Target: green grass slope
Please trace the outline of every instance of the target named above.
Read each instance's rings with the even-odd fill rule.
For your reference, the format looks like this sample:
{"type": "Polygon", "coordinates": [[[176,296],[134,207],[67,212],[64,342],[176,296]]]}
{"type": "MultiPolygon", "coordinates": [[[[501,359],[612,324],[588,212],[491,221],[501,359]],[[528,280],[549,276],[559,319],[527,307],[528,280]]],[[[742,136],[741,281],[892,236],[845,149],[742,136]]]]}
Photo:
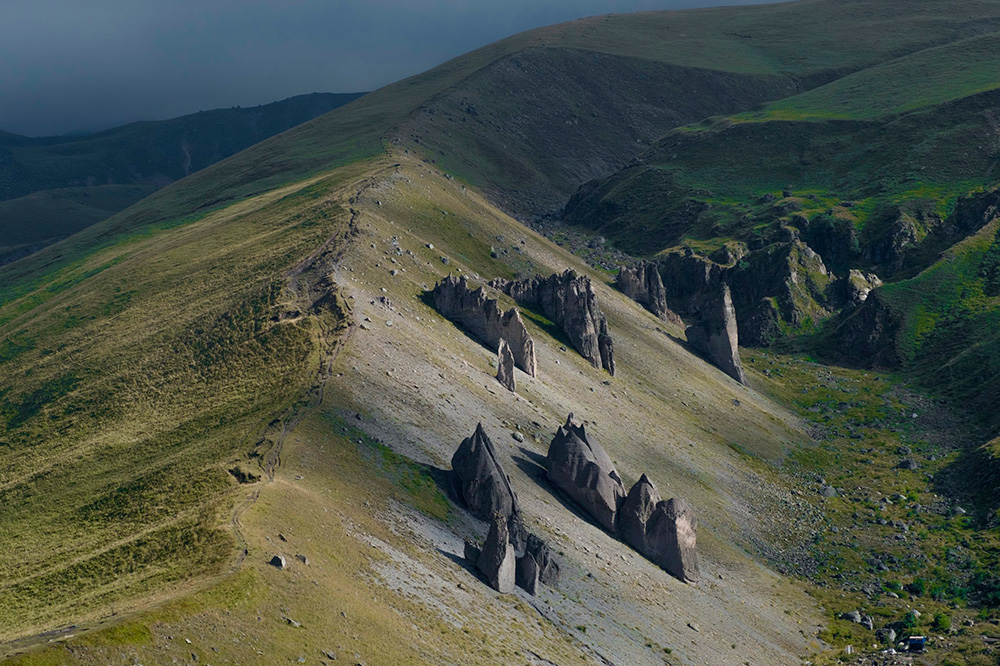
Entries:
{"type": "MultiPolygon", "coordinates": [[[[915,277],[886,285],[877,291],[878,305],[887,309],[893,324],[878,341],[878,347],[886,349],[890,358],[894,358],[923,385],[937,396],[963,406],[994,430],[1000,429],[1000,416],[994,407],[1000,388],[1000,241],[997,237],[1000,220],[995,219],[979,232],[945,252],[935,264],[915,277]]],[[[865,312],[859,312],[842,324],[841,328],[851,328],[865,312]]],[[[842,350],[854,363],[867,361],[842,350]]],[[[834,331],[828,344],[837,345],[838,331],[834,331]]]]}
{"type": "Polygon", "coordinates": [[[1000,85],[1000,35],[991,33],[928,49],[867,68],[805,93],[770,103],[758,114],[747,114],[747,118],[792,120],[809,119],[871,119],[908,112],[995,89],[1000,85]]]}
{"type": "MultiPolygon", "coordinates": [[[[337,335],[338,318],[333,308],[301,322],[283,315],[299,307],[286,287],[286,271],[346,225],[347,213],[304,183],[294,190],[276,191],[160,233],[134,235],[97,250],[11,301],[8,282],[0,312],[0,422],[0,440],[3,541],[19,545],[0,554],[3,593],[0,641],[49,627],[61,618],[86,618],[91,611],[166,591],[223,571],[236,555],[233,533],[226,529],[237,480],[228,470],[268,453],[268,426],[315,382],[321,358],[337,335]]],[[[337,180],[328,180],[322,192],[339,193],[337,180]]]]}

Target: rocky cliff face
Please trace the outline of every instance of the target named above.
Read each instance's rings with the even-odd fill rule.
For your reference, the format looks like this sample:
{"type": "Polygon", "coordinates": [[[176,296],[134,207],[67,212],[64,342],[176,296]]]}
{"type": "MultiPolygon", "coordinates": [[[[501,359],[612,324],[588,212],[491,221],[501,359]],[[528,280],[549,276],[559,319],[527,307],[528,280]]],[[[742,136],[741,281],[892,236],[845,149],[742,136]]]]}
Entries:
{"type": "Polygon", "coordinates": [[[688,342],[696,349],[707,356],[710,361],[739,383],[746,384],[746,377],[739,357],[738,346],[738,334],[736,317],[728,284],[723,284],[714,297],[706,297],[706,302],[698,322],[688,327],[686,331],[688,342]]]}
{"type": "Polygon", "coordinates": [[[493,349],[498,349],[500,340],[506,340],[518,368],[534,378],[537,374],[537,364],[533,342],[517,309],[502,311],[497,300],[489,297],[483,287],[472,289],[464,275],[460,278],[449,276],[439,283],[432,291],[435,307],[442,315],[458,323],[478,339],[493,349]]]}
{"type": "Polygon", "coordinates": [[[697,523],[692,509],[682,500],[674,498],[668,501],[661,500],[657,488],[644,473],[630,491],[619,512],[619,530],[624,541],[646,557],[682,581],[695,584],[699,578],[696,550],[696,535],[697,523]]]}
{"type": "Polygon", "coordinates": [[[507,294],[522,306],[539,310],[549,319],[561,327],[579,353],[596,367],[601,367],[614,375],[613,341],[609,333],[605,315],[601,312],[593,285],[588,277],[578,275],[571,269],[561,274],[511,281],[499,278],[491,281],[490,286],[507,294]]]}
{"type": "Polygon", "coordinates": [[[549,480],[583,508],[608,532],[615,533],[617,511],[625,496],[624,486],[611,460],[597,441],[588,436],[583,425],[575,423],[570,413],[565,425],[559,428],[549,447],[546,463],[549,480]]]}
{"type": "Polygon", "coordinates": [[[723,282],[729,283],[741,341],[750,346],[767,346],[786,333],[809,330],[831,314],[831,291],[834,280],[819,254],[792,234],[790,240],[769,244],[751,252],[737,254],[727,247],[724,253],[714,253],[713,258],[732,260],[726,265],[687,250],[671,252],[660,257],[658,265],[667,299],[673,309],[685,317],[696,318],[716,301],[723,282]]]}
{"type": "Polygon", "coordinates": [[[835,291],[837,302],[844,311],[848,312],[862,305],[867,299],[870,292],[883,284],[877,275],[870,273],[866,273],[856,269],[851,269],[848,274],[838,280],[835,291]]]}
{"type": "Polygon", "coordinates": [[[879,291],[875,290],[869,293],[863,305],[844,320],[837,328],[834,335],[836,350],[843,358],[854,364],[870,368],[897,368],[901,361],[897,352],[896,339],[901,327],[901,322],[880,295],[879,291]]]}
{"type": "Polygon", "coordinates": [[[620,291],[630,298],[641,304],[660,318],[682,326],[680,318],[668,307],[665,288],[656,265],[650,262],[643,261],[634,266],[621,266],[617,278],[617,285],[620,291]]]}

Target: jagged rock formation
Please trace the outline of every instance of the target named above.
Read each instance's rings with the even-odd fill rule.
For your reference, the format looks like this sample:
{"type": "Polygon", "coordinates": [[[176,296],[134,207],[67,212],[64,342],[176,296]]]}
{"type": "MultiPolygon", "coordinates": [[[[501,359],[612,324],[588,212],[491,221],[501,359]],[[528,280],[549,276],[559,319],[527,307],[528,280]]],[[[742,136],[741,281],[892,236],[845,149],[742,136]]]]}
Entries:
{"type": "Polygon", "coordinates": [[[517,498],[501,465],[494,448],[480,422],[472,436],[464,439],[454,454],[451,462],[453,480],[456,490],[472,514],[483,520],[490,520],[494,514],[498,513],[507,518],[520,511],[517,498]]]}
{"type": "Polygon", "coordinates": [[[758,247],[748,254],[743,247],[734,244],[712,254],[712,259],[700,256],[689,250],[668,253],[661,258],[658,265],[668,300],[675,311],[686,318],[698,319],[705,308],[713,306],[723,283],[729,284],[741,342],[751,346],[767,346],[786,333],[812,329],[822,320],[830,316],[833,287],[835,280],[826,267],[821,256],[796,237],[793,229],[786,227],[788,239],[758,247]]]}
{"type": "Polygon", "coordinates": [[[516,571],[516,584],[531,594],[535,594],[539,583],[554,587],[558,582],[560,574],[560,569],[549,548],[545,542],[532,533],[528,537],[524,555],[517,560],[516,571]]]}
{"type": "Polygon", "coordinates": [[[517,366],[530,376],[535,377],[538,371],[533,342],[517,309],[502,311],[496,299],[489,298],[483,286],[473,290],[469,285],[466,277],[457,278],[450,275],[435,286],[432,292],[435,307],[442,315],[460,324],[474,336],[491,348],[497,348],[501,339],[506,340],[517,366]]]}
{"type": "Polygon", "coordinates": [[[867,299],[870,292],[883,284],[877,275],[870,273],[865,273],[856,269],[851,269],[848,274],[838,280],[837,285],[837,295],[843,309],[849,311],[863,304],[867,299]]]}
{"type": "Polygon", "coordinates": [[[501,384],[510,391],[514,392],[516,388],[514,371],[515,363],[514,358],[509,345],[502,337],[498,346],[497,374],[496,377],[501,384]]]}
{"type": "Polygon", "coordinates": [[[834,337],[836,348],[842,357],[855,364],[870,368],[895,368],[901,363],[897,349],[897,336],[901,327],[901,322],[880,295],[880,291],[876,290],[869,293],[863,305],[850,314],[836,329],[834,337]]]}
{"type": "Polygon", "coordinates": [[[561,327],[576,350],[596,367],[602,367],[613,375],[615,370],[612,339],[608,331],[606,319],[599,307],[596,293],[590,279],[585,276],[578,276],[572,269],[560,274],[512,281],[498,278],[490,282],[491,286],[511,296],[516,302],[525,307],[540,309],[546,317],[561,327]]]}
{"type": "Polygon", "coordinates": [[[795,239],[788,242],[774,243],[748,255],[724,271],[725,282],[730,285],[741,342],[753,346],[767,346],[786,332],[809,330],[831,314],[830,295],[834,281],[820,255],[803,242],[795,239]]]}
{"type": "Polygon", "coordinates": [[[617,286],[625,295],[646,307],[649,311],[666,321],[681,325],[681,320],[667,305],[666,291],[656,265],[649,262],[643,261],[634,266],[621,266],[617,278],[617,286]]]}
{"type": "Polygon", "coordinates": [[[728,285],[723,284],[717,296],[705,306],[697,323],[688,327],[686,333],[688,341],[693,347],[703,353],[718,367],[738,382],[746,384],[746,377],[739,357],[738,346],[738,334],[736,318],[728,285]]]}
{"type": "Polygon", "coordinates": [[[684,500],[674,498],[667,501],[662,501],[656,488],[644,473],[630,491],[619,512],[619,530],[624,541],[629,545],[677,578],[688,583],[696,583],[699,578],[696,550],[696,536],[697,522],[692,509],[684,500]]]}
{"type": "Polygon", "coordinates": [[[507,520],[512,543],[519,550],[523,549],[526,537],[518,499],[502,466],[492,443],[480,423],[471,437],[464,439],[452,458],[452,478],[456,492],[474,516],[483,520],[491,520],[493,516],[499,514],[507,520]]]}
{"type": "Polygon", "coordinates": [[[559,428],[549,447],[546,465],[549,480],[587,511],[608,532],[615,533],[617,511],[625,497],[624,486],[609,457],[600,445],[586,433],[584,426],[576,424],[571,413],[564,426],[559,428]]]}
{"type": "Polygon", "coordinates": [[[477,558],[476,566],[485,577],[490,586],[502,593],[512,593],[515,585],[516,556],[514,547],[511,543],[507,520],[499,513],[493,516],[489,533],[485,542],[477,558]]]}

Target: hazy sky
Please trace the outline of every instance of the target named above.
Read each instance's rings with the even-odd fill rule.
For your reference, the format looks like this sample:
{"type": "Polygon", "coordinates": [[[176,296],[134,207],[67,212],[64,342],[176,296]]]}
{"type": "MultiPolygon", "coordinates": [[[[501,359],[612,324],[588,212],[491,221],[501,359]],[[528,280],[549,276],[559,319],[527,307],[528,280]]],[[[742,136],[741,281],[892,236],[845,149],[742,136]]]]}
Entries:
{"type": "Polygon", "coordinates": [[[0,129],[30,136],[102,129],[134,120],[168,118],[211,108],[255,105],[309,92],[347,92],[371,90],[426,69],[482,45],[530,28],[596,14],[728,4],[752,4],[755,0],[139,0],[0,0],[0,129]]]}

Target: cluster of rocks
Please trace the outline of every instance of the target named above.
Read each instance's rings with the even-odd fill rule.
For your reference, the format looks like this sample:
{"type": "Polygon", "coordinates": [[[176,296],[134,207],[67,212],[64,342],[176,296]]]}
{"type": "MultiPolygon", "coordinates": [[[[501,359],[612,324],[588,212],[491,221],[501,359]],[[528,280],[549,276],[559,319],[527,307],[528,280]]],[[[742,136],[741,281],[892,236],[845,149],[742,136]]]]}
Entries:
{"type": "Polygon", "coordinates": [[[626,543],[672,575],[687,583],[698,582],[699,574],[696,553],[696,536],[697,522],[693,511],[685,501],[675,498],[664,502],[645,473],[626,495],[623,483],[609,457],[597,441],[587,433],[584,425],[576,423],[571,413],[565,425],[559,428],[550,445],[546,465],[549,480],[578,504],[602,527],[610,533],[619,535],[626,543]]]}
{"type": "Polygon", "coordinates": [[[473,515],[491,523],[486,541],[481,547],[471,542],[465,542],[464,557],[480,571],[491,587],[502,593],[511,593],[516,584],[532,594],[536,593],[538,584],[555,585],[559,577],[559,566],[545,542],[525,529],[518,499],[502,466],[491,441],[480,423],[471,437],[464,439],[452,458],[452,477],[456,492],[473,515]]]}
{"type": "MultiPolygon", "coordinates": [[[[677,282],[691,283],[685,290],[685,312],[694,321],[686,330],[687,341],[714,364],[738,382],[745,384],[746,378],[739,355],[739,330],[729,285],[723,281],[719,265],[686,253],[682,258],[686,270],[684,279],[677,282]]],[[[621,266],[616,283],[621,291],[663,319],[683,326],[683,321],[667,304],[667,291],[657,265],[650,262],[641,262],[634,266],[621,266]]]]}
{"type": "Polygon", "coordinates": [[[458,323],[476,338],[491,348],[499,350],[501,339],[505,342],[516,366],[533,378],[537,375],[537,364],[533,341],[528,332],[519,311],[515,307],[505,311],[501,309],[497,300],[489,297],[483,285],[473,290],[465,276],[459,278],[449,275],[435,286],[432,292],[435,308],[444,316],[458,323]]]}
{"type": "Polygon", "coordinates": [[[520,305],[538,310],[562,329],[578,352],[596,367],[601,367],[613,375],[615,371],[612,337],[609,333],[606,318],[599,306],[596,292],[589,277],[578,275],[571,268],[563,273],[517,280],[495,279],[489,285],[509,295],[520,305]]]}
{"type": "Polygon", "coordinates": [[[669,321],[678,325],[683,325],[680,317],[668,308],[666,291],[659,272],[654,263],[643,261],[633,266],[620,266],[617,278],[617,285],[620,291],[628,297],[644,306],[651,312],[665,321],[669,321]]]}

